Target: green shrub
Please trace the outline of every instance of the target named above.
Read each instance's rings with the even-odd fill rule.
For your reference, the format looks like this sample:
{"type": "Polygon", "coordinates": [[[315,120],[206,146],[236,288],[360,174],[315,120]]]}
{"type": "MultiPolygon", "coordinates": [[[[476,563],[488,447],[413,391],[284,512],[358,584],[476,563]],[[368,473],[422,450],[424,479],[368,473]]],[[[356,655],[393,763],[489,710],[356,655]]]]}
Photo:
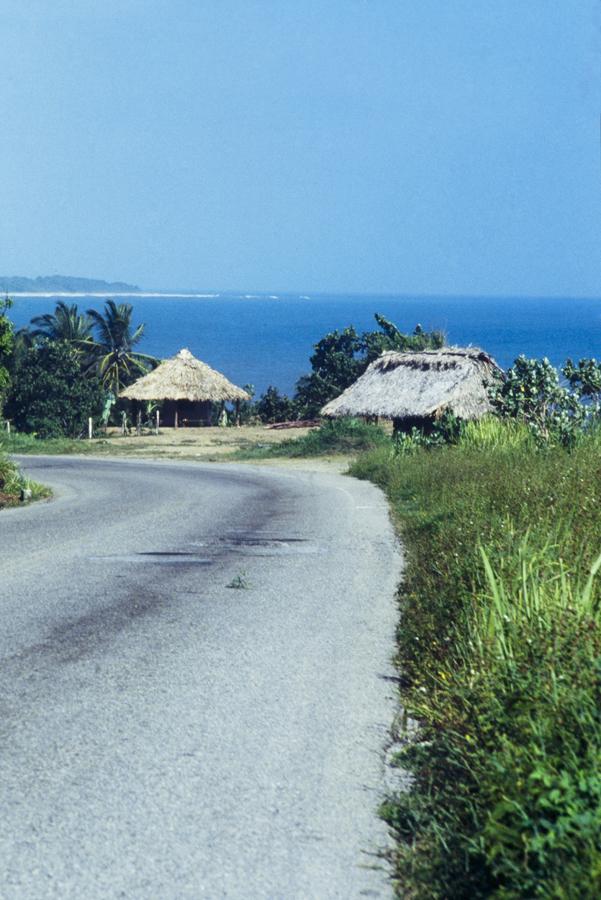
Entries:
{"type": "Polygon", "coordinates": [[[266,423],[284,422],[298,418],[298,410],[297,405],[294,400],[285,395],[280,394],[276,387],[269,386],[266,391],[255,405],[255,411],[261,422],[266,423]]]}
{"type": "Polygon", "coordinates": [[[15,463],[7,457],[0,448],[0,509],[4,506],[14,504],[18,502],[22,489],[26,488],[31,490],[32,494],[32,499],[39,499],[43,497],[48,497],[51,493],[49,489],[26,478],[22,475],[15,463]]]}
{"type": "Polygon", "coordinates": [[[77,437],[86,431],[88,417],[97,417],[102,409],[104,397],[100,382],[93,374],[83,374],[81,356],[68,343],[46,342],[28,349],[16,373],[6,412],[18,431],[37,434],[41,437],[77,437]]]}
{"type": "Polygon", "coordinates": [[[580,396],[560,384],[558,372],[547,359],[528,359],[521,355],[506,373],[504,379],[491,390],[492,403],[498,415],[526,424],[540,442],[557,441],[567,446],[573,445],[580,436],[586,419],[587,409],[580,401],[580,396]]]}
{"type": "Polygon", "coordinates": [[[20,489],[19,480],[19,476],[17,468],[4,454],[0,452],[0,494],[9,495],[16,495],[20,489]]]}

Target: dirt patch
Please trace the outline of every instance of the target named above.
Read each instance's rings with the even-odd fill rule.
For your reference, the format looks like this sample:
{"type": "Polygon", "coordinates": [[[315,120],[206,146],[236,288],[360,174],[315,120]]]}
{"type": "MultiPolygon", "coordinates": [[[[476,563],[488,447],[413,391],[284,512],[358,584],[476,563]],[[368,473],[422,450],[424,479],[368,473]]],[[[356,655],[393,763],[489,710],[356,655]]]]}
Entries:
{"type": "Polygon", "coordinates": [[[158,435],[152,433],[121,435],[117,429],[110,429],[106,436],[85,444],[94,452],[99,451],[118,455],[197,459],[206,460],[223,460],[237,450],[259,447],[265,447],[301,437],[309,432],[311,428],[271,429],[261,426],[244,426],[239,428],[161,428],[158,435]]]}

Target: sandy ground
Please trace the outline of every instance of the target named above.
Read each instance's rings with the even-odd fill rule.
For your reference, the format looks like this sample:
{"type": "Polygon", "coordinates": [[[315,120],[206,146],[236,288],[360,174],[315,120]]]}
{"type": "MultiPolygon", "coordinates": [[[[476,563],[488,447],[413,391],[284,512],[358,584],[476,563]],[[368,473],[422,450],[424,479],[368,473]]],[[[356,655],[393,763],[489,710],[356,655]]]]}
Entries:
{"type": "Polygon", "coordinates": [[[123,436],[118,429],[109,429],[108,437],[94,441],[105,448],[109,446],[114,450],[129,453],[148,453],[175,458],[183,456],[190,458],[200,456],[220,459],[236,450],[279,443],[306,435],[311,430],[307,428],[285,429],[270,429],[263,426],[244,426],[238,428],[232,427],[175,428],[161,428],[158,435],[148,432],[138,436],[134,433],[123,436]]]}
{"type": "MultiPolygon", "coordinates": [[[[225,428],[214,427],[196,428],[161,428],[159,434],[147,433],[138,436],[134,433],[123,436],[118,429],[109,429],[108,436],[92,440],[90,449],[105,455],[196,460],[206,462],[217,461],[221,462],[240,461],[231,459],[233,452],[256,447],[265,447],[301,437],[309,432],[310,428],[272,429],[261,426],[243,426],[238,428],[231,427],[225,428]]],[[[274,458],[247,461],[255,465],[284,466],[301,470],[326,470],[334,472],[347,471],[349,460],[347,456],[328,456],[315,459],[274,458]]]]}

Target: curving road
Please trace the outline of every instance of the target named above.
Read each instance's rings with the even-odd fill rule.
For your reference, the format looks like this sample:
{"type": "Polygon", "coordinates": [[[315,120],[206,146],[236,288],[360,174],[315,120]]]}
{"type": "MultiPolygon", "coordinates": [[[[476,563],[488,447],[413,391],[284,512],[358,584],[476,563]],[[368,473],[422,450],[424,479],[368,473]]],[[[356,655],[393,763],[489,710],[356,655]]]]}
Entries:
{"type": "Polygon", "coordinates": [[[0,739],[0,896],[6,900],[141,898],[154,900],[390,897],[390,889],[373,851],[385,843],[385,832],[375,814],[382,790],[384,745],[395,708],[390,681],[396,615],[394,590],[401,566],[383,497],[373,486],[337,475],[252,467],[26,456],[21,462],[28,475],[55,488],[54,501],[0,513],[1,686],[0,739]]]}

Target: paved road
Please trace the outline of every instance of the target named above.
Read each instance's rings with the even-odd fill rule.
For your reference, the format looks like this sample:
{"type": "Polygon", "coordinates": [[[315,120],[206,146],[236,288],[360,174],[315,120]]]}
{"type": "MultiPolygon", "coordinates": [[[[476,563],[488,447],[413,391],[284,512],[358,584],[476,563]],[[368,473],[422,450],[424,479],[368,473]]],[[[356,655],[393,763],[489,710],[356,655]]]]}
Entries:
{"type": "Polygon", "coordinates": [[[54,501],[0,513],[1,686],[0,691],[0,895],[4,900],[40,898],[184,900],[188,898],[342,898],[391,896],[372,851],[386,840],[375,813],[382,785],[382,749],[394,710],[389,664],[396,616],[393,595],[400,563],[382,497],[373,486],[337,475],[251,467],[33,457],[22,460],[28,475],[55,487],[54,501]],[[237,575],[246,588],[228,588],[237,575]]]}

